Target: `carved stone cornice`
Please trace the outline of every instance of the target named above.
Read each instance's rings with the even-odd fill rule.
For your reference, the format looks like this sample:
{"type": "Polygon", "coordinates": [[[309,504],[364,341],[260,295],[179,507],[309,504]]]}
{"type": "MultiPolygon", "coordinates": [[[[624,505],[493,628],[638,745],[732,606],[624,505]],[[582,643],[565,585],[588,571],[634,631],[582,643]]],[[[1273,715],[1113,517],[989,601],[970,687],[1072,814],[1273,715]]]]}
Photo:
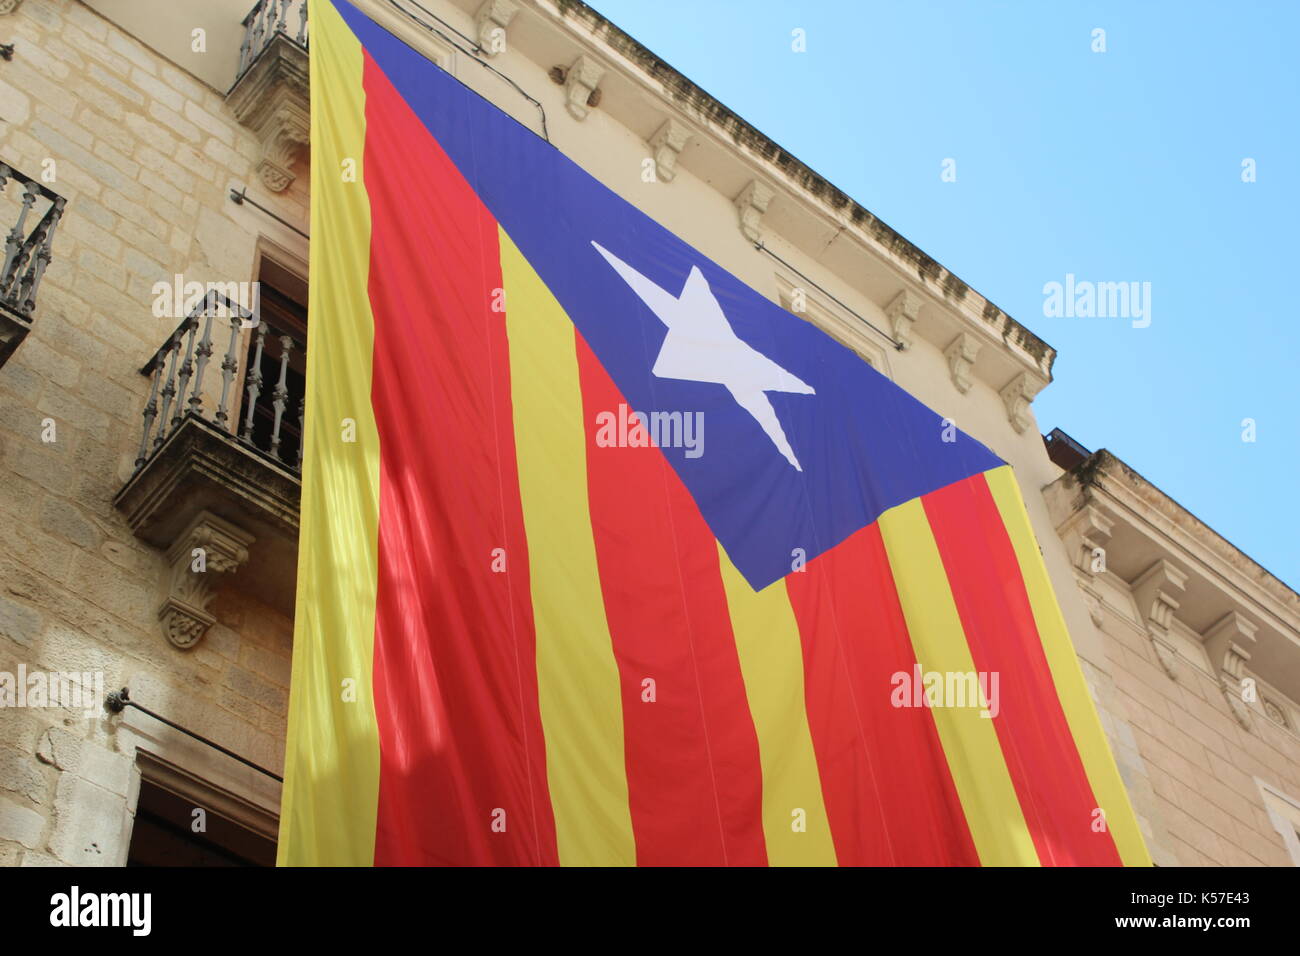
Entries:
{"type": "Polygon", "coordinates": [[[478,44],[482,52],[491,58],[505,51],[506,29],[520,8],[511,0],[485,0],[478,10],[475,18],[478,44]]]}
{"type": "Polygon", "coordinates": [[[226,96],[226,103],[239,123],[253,132],[262,147],[256,171],[264,186],[275,193],[285,189],[297,178],[292,167],[309,143],[310,133],[308,53],[284,34],[277,34],[249,68],[239,78],[226,96]]]}
{"type": "Polygon", "coordinates": [[[648,141],[656,167],[656,177],[662,182],[671,182],[675,177],[677,158],[691,136],[689,128],[669,117],[648,141]]]}
{"type": "Polygon", "coordinates": [[[1241,613],[1232,610],[1203,634],[1202,638],[1211,667],[1215,670],[1225,698],[1234,716],[1243,727],[1250,729],[1251,721],[1242,682],[1245,677],[1245,669],[1251,658],[1251,653],[1256,644],[1258,627],[1241,613]]]}
{"type": "Polygon", "coordinates": [[[1027,372],[1022,372],[1017,375],[999,391],[1006,407],[1009,421],[1017,432],[1022,433],[1032,426],[1033,420],[1030,409],[1033,399],[1045,385],[1045,381],[1031,377],[1027,372]]]}
{"type": "MultiPolygon", "coordinates": [[[[1110,525],[1110,536],[1105,545],[1107,568],[1114,581],[1131,581],[1142,615],[1147,615],[1146,596],[1137,594],[1137,586],[1158,558],[1186,572],[1185,589],[1169,592],[1180,602],[1176,615],[1186,629],[1200,636],[1207,658],[1189,661],[1219,681],[1237,720],[1248,716],[1243,699],[1240,672],[1249,660],[1249,674],[1292,700],[1300,700],[1300,596],[1105,448],[1098,449],[1043,489],[1053,523],[1075,557],[1072,534],[1090,523],[1080,513],[1086,510],[1100,514],[1110,525]]],[[[1126,616],[1127,604],[1114,606],[1117,615],[1126,616]]],[[[1088,581],[1080,575],[1080,585],[1086,588],[1088,581]]]]}
{"type": "Polygon", "coordinates": [[[961,394],[967,393],[973,384],[972,369],[979,352],[980,344],[974,335],[968,332],[962,332],[943,350],[949,366],[952,382],[961,394]]]}
{"type": "Polygon", "coordinates": [[[605,69],[593,58],[584,54],[577,57],[564,72],[563,81],[566,93],[566,108],[573,117],[579,120],[585,120],[591,108],[599,105],[600,93],[598,86],[605,73],[605,69]]]}
{"type": "Polygon", "coordinates": [[[903,289],[885,307],[884,312],[890,323],[893,336],[905,352],[915,344],[912,329],[917,319],[921,305],[921,298],[909,290],[903,289]]]}
{"type": "Polygon", "coordinates": [[[1146,628],[1158,661],[1171,678],[1177,679],[1176,661],[1178,656],[1169,634],[1174,615],[1180,605],[1180,598],[1186,587],[1187,575],[1168,561],[1160,558],[1132,584],[1132,590],[1138,609],[1139,615],[1146,628]]]}
{"type": "Polygon", "coordinates": [[[749,241],[756,244],[761,241],[761,221],[774,195],[773,190],[757,180],[751,180],[735,198],[734,203],[738,212],[740,230],[749,241]]]}
{"type": "Polygon", "coordinates": [[[1098,506],[1085,502],[1081,507],[1057,527],[1058,536],[1062,539],[1076,568],[1090,578],[1104,569],[1106,547],[1111,537],[1114,523],[1098,506]]]}
{"type": "Polygon", "coordinates": [[[215,591],[216,580],[222,575],[230,574],[247,562],[254,536],[207,511],[199,513],[168,548],[167,557],[169,568],[167,592],[158,614],[164,636],[177,648],[189,649],[197,643],[216,620],[206,609],[215,591]]]}

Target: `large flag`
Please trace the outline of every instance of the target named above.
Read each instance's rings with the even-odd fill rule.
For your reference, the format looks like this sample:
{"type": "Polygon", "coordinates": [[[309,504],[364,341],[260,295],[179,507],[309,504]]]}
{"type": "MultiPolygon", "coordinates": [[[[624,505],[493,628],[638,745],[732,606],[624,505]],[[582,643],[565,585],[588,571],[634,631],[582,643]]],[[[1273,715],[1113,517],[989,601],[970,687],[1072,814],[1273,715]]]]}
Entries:
{"type": "Polygon", "coordinates": [[[778,307],[615,194],[553,148],[340,0],[312,0],[312,220],[309,369],[297,610],[280,863],[517,865],[1148,864],[1149,858],[1082,675],[1010,468],[812,325],[778,307]]]}

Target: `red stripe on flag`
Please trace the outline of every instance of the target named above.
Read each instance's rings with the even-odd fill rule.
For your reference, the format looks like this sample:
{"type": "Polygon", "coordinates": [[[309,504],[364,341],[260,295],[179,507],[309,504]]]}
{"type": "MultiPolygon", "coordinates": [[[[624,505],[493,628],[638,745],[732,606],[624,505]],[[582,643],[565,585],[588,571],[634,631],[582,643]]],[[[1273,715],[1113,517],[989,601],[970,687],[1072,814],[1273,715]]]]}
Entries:
{"type": "Polygon", "coordinates": [[[715,539],[685,487],[659,449],[597,445],[597,416],[609,412],[617,423],[627,403],[584,340],[576,336],[588,444],[588,497],[607,619],[621,680],[629,803],[639,865],[767,865],[761,820],[762,778],[757,736],[749,709],[723,585],[715,539]],[[654,702],[643,700],[646,679],[654,680],[654,702]]]}
{"type": "Polygon", "coordinates": [[[979,865],[979,861],[931,712],[925,706],[893,706],[894,675],[903,673],[911,682],[916,662],[880,529],[872,523],[785,579],[804,647],[806,707],[836,854],[841,865],[979,865]]]}
{"type": "MultiPolygon", "coordinates": [[[[497,224],[448,158],[367,54],[364,73],[367,137],[364,168],[372,219],[370,294],[375,322],[372,401],[380,438],[380,512],[374,679],[381,761],[375,857],[376,864],[558,864],[539,710],[527,551],[515,459],[508,348],[503,313],[492,311],[494,291],[502,288],[497,224]],[[495,549],[504,549],[507,572],[492,571],[495,549]]],[[[375,450],[341,445],[339,453],[368,454],[375,450]]]]}
{"type": "Polygon", "coordinates": [[[1093,831],[1097,805],[1053,683],[1015,553],[983,474],[971,477],[924,496],[922,500],[934,534],[977,672],[997,676],[997,714],[993,719],[1006,763],[1041,862],[1050,865],[1120,865],[1121,861],[1110,833],[1093,831]]]}

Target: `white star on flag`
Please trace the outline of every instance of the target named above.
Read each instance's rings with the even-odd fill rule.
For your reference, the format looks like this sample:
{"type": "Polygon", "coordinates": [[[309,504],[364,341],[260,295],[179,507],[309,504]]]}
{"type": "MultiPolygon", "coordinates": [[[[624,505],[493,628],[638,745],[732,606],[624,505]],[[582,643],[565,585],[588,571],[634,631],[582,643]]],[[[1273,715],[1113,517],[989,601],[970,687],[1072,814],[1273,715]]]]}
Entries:
{"type": "Polygon", "coordinates": [[[590,243],[669,330],[652,370],[656,377],[719,384],[728,389],[734,400],[754,418],[778,450],[796,470],[803,471],[792,450],[766,392],[773,391],[801,394],[816,394],[814,389],[737,337],[699,268],[693,266],[680,295],[675,297],[594,241],[590,243]]]}

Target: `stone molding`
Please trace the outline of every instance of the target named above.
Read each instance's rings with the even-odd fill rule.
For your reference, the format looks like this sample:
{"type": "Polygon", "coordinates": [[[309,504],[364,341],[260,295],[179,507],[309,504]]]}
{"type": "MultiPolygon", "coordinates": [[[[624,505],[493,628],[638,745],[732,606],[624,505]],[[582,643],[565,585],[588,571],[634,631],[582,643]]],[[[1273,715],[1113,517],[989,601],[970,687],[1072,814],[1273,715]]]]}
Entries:
{"type": "Polygon", "coordinates": [[[961,332],[943,352],[948,363],[952,382],[959,392],[963,394],[967,393],[974,383],[972,376],[972,370],[981,345],[974,335],[968,332],[961,332]]]}
{"type": "Polygon", "coordinates": [[[1201,636],[1211,667],[1215,671],[1223,694],[1235,719],[1246,729],[1250,729],[1251,721],[1242,682],[1246,676],[1245,669],[1251,659],[1251,651],[1256,644],[1258,627],[1238,611],[1231,611],[1201,636]]]}
{"type": "Polygon", "coordinates": [[[921,303],[919,296],[905,288],[895,296],[883,310],[889,322],[894,338],[901,346],[901,350],[905,351],[913,347],[915,342],[912,331],[919,314],[921,303]]]}
{"type": "Polygon", "coordinates": [[[585,120],[591,108],[596,107],[600,101],[599,83],[605,74],[605,68],[590,56],[584,54],[578,56],[564,72],[563,81],[566,94],[566,109],[576,120],[585,120]]]}
{"type": "Polygon", "coordinates": [[[1095,552],[1100,549],[1104,554],[1112,534],[1114,523],[1101,509],[1091,504],[1085,504],[1057,528],[1058,536],[1062,538],[1076,568],[1091,578],[1097,573],[1093,569],[1095,552]]]}
{"type": "Polygon", "coordinates": [[[200,513],[209,512],[257,538],[258,544],[241,579],[243,591],[290,617],[294,612],[299,512],[300,479],[272,457],[256,451],[208,421],[190,415],[174,431],[116,495],[113,502],[137,537],[165,553],[200,513]]]}
{"type": "Polygon", "coordinates": [[[307,149],[310,138],[310,102],[307,51],[283,34],[277,34],[226,95],[226,102],[238,122],[256,135],[261,148],[256,172],[263,185],[272,192],[283,192],[296,179],[293,164],[307,149]]]}
{"type": "Polygon", "coordinates": [[[504,50],[504,42],[498,45],[498,40],[504,41],[505,32],[520,8],[511,0],[486,0],[478,9],[475,19],[479,50],[489,57],[497,56],[504,50]]]}
{"type": "Polygon", "coordinates": [[[655,164],[657,178],[664,182],[671,182],[675,177],[678,156],[689,141],[691,134],[689,129],[674,119],[669,118],[660,126],[658,130],[648,141],[655,164]]]}
{"type": "Polygon", "coordinates": [[[758,244],[761,240],[761,221],[774,195],[773,190],[757,180],[751,180],[733,200],[738,212],[740,231],[751,243],[758,244]]]}
{"type": "Polygon", "coordinates": [[[193,648],[217,619],[205,610],[214,594],[218,577],[232,573],[248,561],[250,548],[255,539],[247,532],[207,511],[202,511],[168,548],[167,559],[169,567],[167,593],[158,613],[164,636],[175,646],[182,649],[193,648]]]}
{"type": "Polygon", "coordinates": [[[1263,694],[1257,703],[1244,699],[1242,681],[1253,676],[1293,702],[1300,698],[1300,597],[1108,451],[1100,449],[1044,488],[1044,495],[1052,521],[1076,565],[1079,588],[1107,603],[1123,618],[1132,613],[1102,596],[1110,592],[1092,588],[1086,558],[1092,545],[1107,548],[1107,569],[1116,583],[1131,581],[1130,592],[1159,663],[1171,673],[1175,657],[1169,636],[1172,622],[1177,618],[1180,643],[1190,635],[1198,637],[1207,657],[1184,658],[1218,683],[1235,719],[1244,727],[1252,728],[1251,713],[1262,708],[1263,694]]]}
{"type": "Polygon", "coordinates": [[[1133,583],[1132,590],[1140,617],[1145,627],[1157,659],[1168,675],[1176,680],[1178,675],[1175,664],[1178,654],[1169,635],[1170,627],[1186,586],[1187,575],[1165,559],[1159,559],[1133,583]]]}
{"type": "Polygon", "coordinates": [[[1030,408],[1032,401],[1045,385],[1045,381],[1033,378],[1026,372],[1021,372],[999,391],[1007,410],[1008,420],[1018,433],[1023,433],[1034,424],[1030,408]]]}

